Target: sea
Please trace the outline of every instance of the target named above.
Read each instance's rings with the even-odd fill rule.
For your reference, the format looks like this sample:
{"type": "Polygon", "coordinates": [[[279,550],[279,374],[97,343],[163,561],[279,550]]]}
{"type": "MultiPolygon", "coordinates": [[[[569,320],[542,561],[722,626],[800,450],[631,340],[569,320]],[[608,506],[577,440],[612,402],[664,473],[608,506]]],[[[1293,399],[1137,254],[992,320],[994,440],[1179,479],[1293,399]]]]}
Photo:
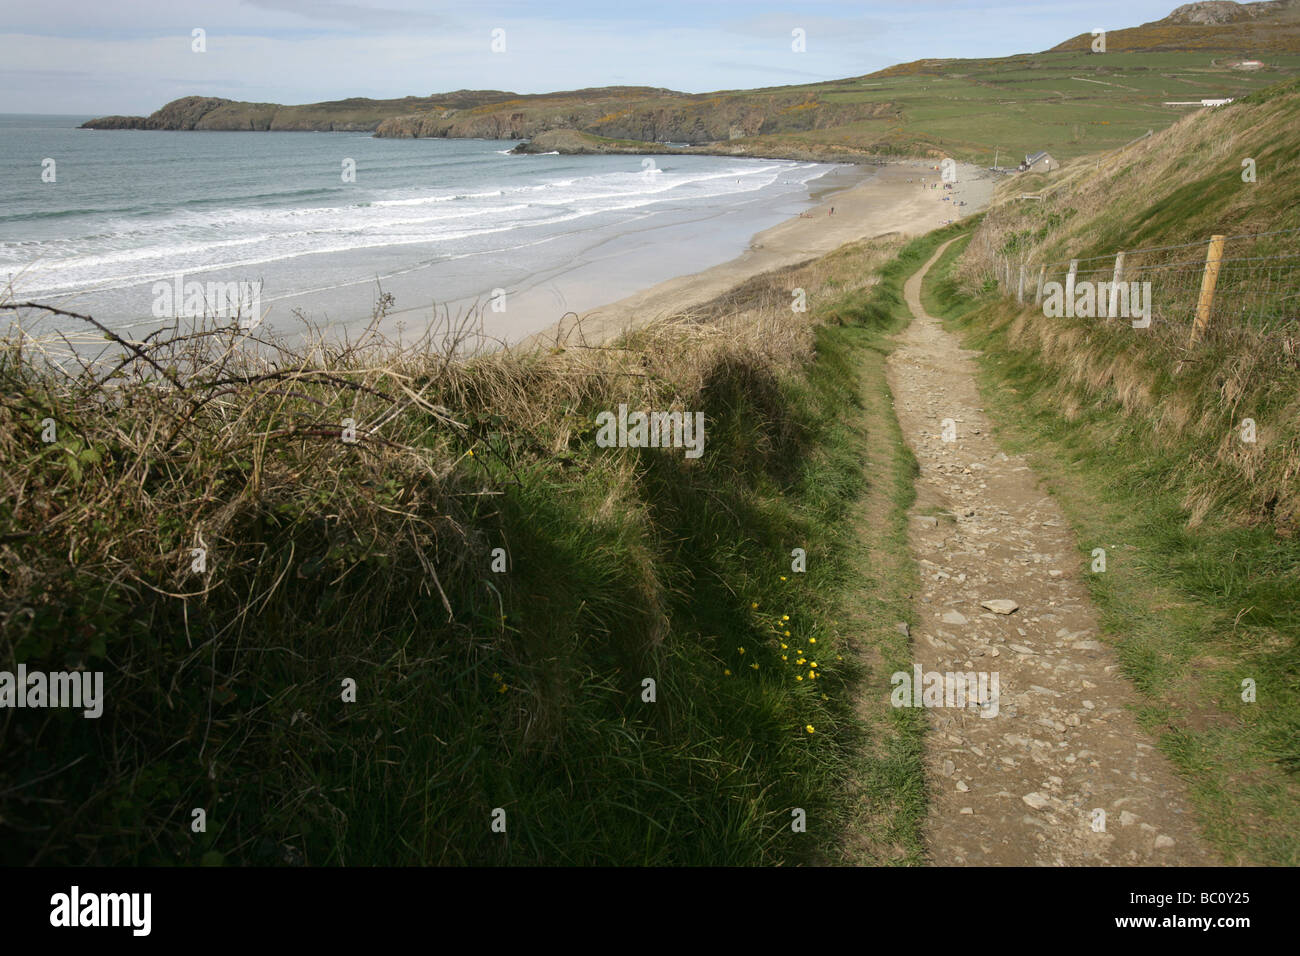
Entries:
{"type": "Polygon", "coordinates": [[[173,314],[161,298],[194,283],[241,283],[257,289],[263,323],[289,338],[308,325],[344,333],[364,327],[381,302],[401,329],[413,331],[476,310],[491,336],[508,344],[549,326],[566,314],[598,307],[677,275],[699,271],[744,253],[753,235],[810,207],[819,180],[837,168],[829,164],[707,156],[513,155],[514,140],[380,139],[364,133],[79,130],[85,116],[0,115],[0,326],[16,320],[49,331],[85,331],[84,320],[4,309],[29,300],[90,316],[125,337],[141,337],[173,314]]]}

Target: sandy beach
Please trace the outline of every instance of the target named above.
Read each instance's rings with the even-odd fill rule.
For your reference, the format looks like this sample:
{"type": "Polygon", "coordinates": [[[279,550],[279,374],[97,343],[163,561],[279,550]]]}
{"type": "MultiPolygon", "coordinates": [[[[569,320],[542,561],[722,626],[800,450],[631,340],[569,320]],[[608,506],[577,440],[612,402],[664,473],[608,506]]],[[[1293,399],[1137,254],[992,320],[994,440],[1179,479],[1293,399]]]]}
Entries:
{"type": "Polygon", "coordinates": [[[755,235],[748,249],[737,258],[703,271],[670,279],[609,304],[572,315],[522,342],[523,347],[546,347],[569,342],[602,343],[655,320],[684,312],[725,292],[755,275],[824,255],[846,243],[896,233],[912,237],[986,208],[996,183],[987,169],[959,163],[953,189],[943,189],[937,164],[913,159],[877,167],[868,180],[845,189],[827,191],[812,209],[755,235]]]}

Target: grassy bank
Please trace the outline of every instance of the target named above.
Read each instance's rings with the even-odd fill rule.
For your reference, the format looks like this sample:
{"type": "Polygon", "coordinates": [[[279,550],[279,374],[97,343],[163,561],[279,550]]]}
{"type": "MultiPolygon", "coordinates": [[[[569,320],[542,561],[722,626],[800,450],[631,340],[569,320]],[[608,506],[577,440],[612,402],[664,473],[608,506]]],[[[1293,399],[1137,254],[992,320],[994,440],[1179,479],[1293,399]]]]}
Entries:
{"type": "MultiPolygon", "coordinates": [[[[851,864],[876,865],[883,863],[914,865],[925,863],[922,833],[927,801],[922,758],[926,722],[915,709],[890,707],[890,674],[911,667],[910,640],[900,623],[915,624],[913,598],[919,583],[908,545],[907,514],[912,503],[917,466],[899,427],[885,373],[885,360],[893,346],[889,338],[911,320],[902,292],[905,280],[928,259],[936,247],[960,229],[954,225],[908,243],[880,272],[880,280],[859,309],[834,308],[822,337],[824,356],[842,354],[847,374],[856,378],[858,402],[839,416],[839,427],[850,434],[845,446],[865,450],[858,464],[868,477],[866,490],[845,515],[851,584],[839,598],[839,622],[862,669],[856,704],[858,719],[867,730],[857,739],[854,764],[843,802],[848,815],[839,860],[851,864]]],[[[847,248],[827,258],[853,255],[847,248]]]]}
{"type": "MultiPolygon", "coordinates": [[[[956,275],[967,244],[955,243],[933,270],[922,296],[929,311],[947,319],[971,347],[983,349],[981,391],[1006,446],[1028,456],[1068,515],[1079,541],[1081,567],[1092,564],[1092,548],[1106,549],[1106,571],[1086,576],[1107,636],[1144,700],[1139,719],[1187,781],[1205,832],[1231,862],[1282,865],[1300,863],[1300,682],[1300,547],[1286,522],[1280,525],[1253,503],[1253,486],[1221,477],[1213,492],[1223,508],[1202,509],[1207,469],[1235,467],[1235,462],[1216,462],[1220,440],[1201,428],[1169,429],[1162,415],[1164,390],[1179,389],[1178,400],[1212,410],[1220,394],[1205,383],[1232,377],[1238,369],[1215,367],[1209,377],[1149,378],[1137,383],[1121,374],[1100,380],[1062,368],[1063,355],[1025,330],[1044,320],[992,295],[974,295],[956,275]],[[1125,385],[1146,388],[1149,402],[1125,402],[1125,385]],[[1256,687],[1253,703],[1242,699],[1246,679],[1256,687]]],[[[1113,331],[1075,339],[1073,369],[1099,367],[1111,356],[1113,331]]]]}
{"type": "Polygon", "coordinates": [[[0,855],[6,863],[678,863],[907,862],[919,859],[919,725],[886,709],[862,714],[853,704],[864,680],[887,689],[887,673],[906,657],[903,513],[911,470],[887,406],[880,337],[901,319],[900,281],[922,246],[877,275],[896,247],[879,241],[759,278],[693,314],[646,329],[614,347],[445,362],[427,344],[400,349],[372,337],[344,350],[297,349],[226,328],[160,338],[141,349],[114,340],[91,371],[61,372],[17,336],[0,348],[0,636],[0,670],[105,672],[105,713],[96,720],[66,709],[5,709],[0,722],[0,814],[11,834],[0,855]],[[618,407],[704,412],[705,450],[599,448],[596,414],[618,407]],[[808,292],[809,312],[790,311],[793,287],[808,292]],[[807,834],[792,831],[792,809],[806,811],[807,834]]]}
{"type": "MultiPolygon", "coordinates": [[[[1288,159],[1300,146],[1300,87],[1291,82],[1222,108],[1190,116],[1109,165],[1083,170],[1066,186],[1039,203],[1007,203],[988,213],[957,270],[963,292],[978,295],[987,289],[996,256],[1025,257],[1035,274],[1038,263],[1101,256],[1128,248],[1130,274],[1136,249],[1154,249],[1147,257],[1155,318],[1149,329],[1135,331],[1127,322],[1045,317],[1043,310],[1003,311],[997,315],[1010,344],[1039,356],[1056,371],[1063,407],[1072,415],[1099,404],[1115,409],[1125,422],[1140,423],[1150,441],[1182,462],[1175,473],[1185,492],[1182,502],[1193,523],[1213,515],[1227,515],[1244,524],[1269,524],[1288,534],[1300,533],[1300,388],[1300,341],[1293,312],[1299,286],[1295,266],[1300,225],[1300,175],[1288,159]],[[1206,241],[1211,234],[1253,238],[1232,239],[1216,293],[1216,314],[1199,347],[1188,348],[1200,288],[1206,241]],[[1243,181],[1242,156],[1250,157],[1262,172],[1256,182],[1243,181]],[[1246,418],[1257,424],[1259,441],[1240,440],[1246,418]],[[1193,260],[1181,267],[1162,260],[1193,260]]],[[[1084,265],[1109,280],[1112,258],[1084,265]]]]}

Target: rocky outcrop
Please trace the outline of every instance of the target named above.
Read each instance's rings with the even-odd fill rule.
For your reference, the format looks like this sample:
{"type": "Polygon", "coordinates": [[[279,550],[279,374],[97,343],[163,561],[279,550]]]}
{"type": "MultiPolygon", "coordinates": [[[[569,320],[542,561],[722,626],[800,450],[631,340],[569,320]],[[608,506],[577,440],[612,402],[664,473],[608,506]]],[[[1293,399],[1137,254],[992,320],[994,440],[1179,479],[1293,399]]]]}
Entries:
{"type": "Polygon", "coordinates": [[[435,97],[409,97],[387,100],[356,98],[297,106],[244,102],[212,97],[190,96],[173,101],[147,117],[111,116],[88,121],[82,128],[95,129],[137,129],[256,131],[280,130],[372,132],[387,118],[416,111],[473,109],[510,99],[515,95],[501,91],[462,91],[435,97]]]}
{"type": "Polygon", "coordinates": [[[112,115],[91,120],[82,124],[80,128],[85,129],[149,129],[149,118],[137,116],[112,115]]]}
{"type": "MultiPolygon", "coordinates": [[[[1132,28],[1109,31],[1105,34],[1107,52],[1197,50],[1253,56],[1266,52],[1292,52],[1300,38],[1300,0],[1272,0],[1268,2],[1235,3],[1230,0],[1203,0],[1178,6],[1165,18],[1132,28]]],[[[1079,35],[1052,48],[1053,52],[1090,49],[1095,39],[1090,33],[1079,35]]]]}
{"type": "Polygon", "coordinates": [[[204,117],[219,107],[232,101],[211,97],[189,96],[170,102],[148,117],[112,116],[91,120],[83,124],[81,128],[100,129],[144,129],[189,130],[198,128],[204,117]]]}
{"type": "Polygon", "coordinates": [[[1171,24],[1195,24],[1206,25],[1227,23],[1245,19],[1252,19],[1275,12],[1279,6],[1289,5],[1284,0],[1280,3],[1275,0],[1268,2],[1237,3],[1232,0],[1204,0],[1180,6],[1173,10],[1166,19],[1171,24]]]}

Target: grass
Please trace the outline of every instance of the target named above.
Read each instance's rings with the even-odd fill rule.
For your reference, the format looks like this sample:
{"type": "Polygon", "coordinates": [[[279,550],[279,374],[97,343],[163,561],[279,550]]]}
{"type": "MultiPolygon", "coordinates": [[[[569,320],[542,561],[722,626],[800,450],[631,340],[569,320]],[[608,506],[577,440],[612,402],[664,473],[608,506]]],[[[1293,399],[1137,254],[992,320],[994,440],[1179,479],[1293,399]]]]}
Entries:
{"type": "Polygon", "coordinates": [[[114,339],[88,368],[61,366],[29,338],[13,337],[1,347],[0,670],[104,670],[107,702],[98,721],[62,710],[6,710],[0,728],[0,814],[10,832],[0,856],[8,864],[679,864],[915,863],[921,858],[920,724],[907,714],[858,708],[864,685],[884,687],[907,647],[894,625],[908,617],[904,522],[911,466],[887,407],[882,336],[901,321],[900,280],[920,245],[880,271],[896,245],[879,240],[759,278],[691,314],[647,328],[612,346],[446,360],[428,342],[399,349],[375,336],[322,352],[215,325],[137,345],[114,339]],[[595,414],[618,406],[701,410],[707,418],[705,455],[690,461],[679,450],[599,448],[595,414]],[[791,287],[807,289],[810,312],[790,313],[791,287]],[[807,813],[807,833],[791,830],[794,809],[807,813]],[[194,809],[206,811],[206,830],[191,829],[194,809]],[[806,552],[806,571],[793,569],[794,548],[806,552]]]}
{"type": "Polygon", "coordinates": [[[916,61],[863,77],[782,89],[786,92],[801,91],[831,105],[888,108],[888,116],[821,125],[810,131],[767,130],[739,141],[755,152],[824,143],[887,154],[942,154],[983,165],[992,165],[997,150],[1002,165],[1013,165],[1022,155],[1045,149],[1062,162],[1122,145],[1151,129],[1163,130],[1187,114],[1163,105],[1164,101],[1247,95],[1293,75],[1299,61],[1294,55],[1270,56],[1271,70],[1257,73],[1238,72],[1219,62],[1226,58],[1211,51],[1117,52],[1096,56],[1084,50],[1055,51],[989,59],[916,61]]]}
{"type": "Polygon", "coordinates": [[[1300,89],[1292,82],[1211,112],[1191,117],[1103,165],[1082,164],[1042,203],[1004,203],[986,215],[956,273],[962,292],[978,295],[991,286],[997,261],[1025,262],[1030,278],[1047,262],[1053,279],[1063,279],[1061,261],[1078,257],[1094,278],[1109,279],[1115,252],[1127,249],[1127,278],[1151,279],[1154,320],[1136,349],[1133,331],[1126,322],[1049,318],[1034,310],[989,312],[988,320],[1004,327],[1006,339],[1052,366],[1061,384],[1060,399],[1070,416],[1087,415],[1088,405],[1118,403],[1127,422],[1142,422],[1147,438],[1184,458],[1176,474],[1186,477],[1183,502],[1193,524],[1214,513],[1242,522],[1271,524],[1287,535],[1300,531],[1300,431],[1295,426],[1300,409],[1296,386],[1300,345],[1292,312],[1297,289],[1296,257],[1300,176],[1283,160],[1300,146],[1295,119],[1300,112],[1300,89]],[[1199,347],[1187,348],[1201,283],[1207,237],[1213,234],[1229,235],[1210,325],[1199,347]],[[1263,174],[1257,182],[1242,182],[1241,156],[1255,157],[1263,174]],[[1251,446],[1237,440],[1245,418],[1256,422],[1263,437],[1251,446]]]}
{"type": "Polygon", "coordinates": [[[927,801],[922,760],[925,722],[916,710],[889,707],[890,674],[911,666],[910,640],[898,625],[915,623],[912,599],[919,580],[908,547],[907,516],[915,496],[913,481],[918,469],[899,427],[885,373],[885,360],[892,347],[890,337],[911,319],[902,292],[903,283],[957,227],[953,225],[911,242],[880,271],[880,280],[858,308],[839,303],[829,309],[835,323],[822,331],[818,349],[826,356],[842,354],[842,363],[857,380],[859,401],[851,414],[842,417],[842,427],[861,436],[850,445],[870,449],[862,465],[868,476],[868,488],[845,518],[858,542],[847,560],[857,587],[845,589],[838,613],[864,671],[858,688],[858,717],[876,732],[862,737],[845,802],[851,823],[845,828],[839,861],[852,864],[918,865],[926,862],[922,834],[927,801]]]}

